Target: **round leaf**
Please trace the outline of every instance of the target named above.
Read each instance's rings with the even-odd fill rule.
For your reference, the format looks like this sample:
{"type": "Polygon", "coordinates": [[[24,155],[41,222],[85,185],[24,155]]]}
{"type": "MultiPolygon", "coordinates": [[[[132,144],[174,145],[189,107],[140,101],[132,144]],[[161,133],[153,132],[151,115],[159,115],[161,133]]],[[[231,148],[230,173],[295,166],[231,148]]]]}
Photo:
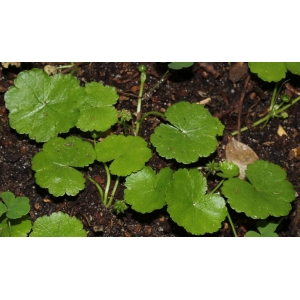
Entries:
{"type": "Polygon", "coordinates": [[[169,168],[162,169],[157,175],[150,167],[145,167],[137,173],[132,174],[126,178],[124,197],[126,203],[130,204],[134,210],[143,213],[148,213],[161,208],[166,204],[165,200],[165,196],[168,185],[172,177],[173,171],[169,168]]]}
{"type": "Polygon", "coordinates": [[[28,213],[30,209],[29,199],[26,197],[17,197],[15,198],[14,194],[10,192],[3,192],[2,194],[1,192],[1,197],[7,208],[6,213],[6,217],[10,219],[16,219],[20,218],[28,213]]]}
{"type": "Polygon", "coordinates": [[[290,202],[295,199],[295,193],[292,184],[286,180],[286,173],[277,165],[261,160],[259,160],[247,166],[246,175],[249,182],[236,178],[231,178],[223,184],[222,190],[223,194],[228,198],[229,205],[238,212],[244,212],[246,215],[255,219],[259,218],[264,219],[270,215],[278,217],[287,215],[291,211],[291,206],[290,202]]]}
{"type": "Polygon", "coordinates": [[[108,129],[118,121],[118,112],[112,105],[116,103],[118,96],[114,87],[108,86],[104,86],[102,83],[92,82],[84,86],[87,94],[87,98],[84,104],[80,109],[80,115],[76,126],[83,131],[105,131],[108,129]]]}
{"type": "Polygon", "coordinates": [[[83,227],[82,223],[77,219],[61,212],[56,213],[51,214],[53,215],[40,217],[33,223],[32,232],[29,237],[86,237],[87,234],[83,227]]]}
{"type": "Polygon", "coordinates": [[[4,217],[0,218],[0,237],[27,237],[27,236],[31,229],[32,225],[28,215],[27,215],[17,219],[10,219],[10,225],[9,227],[8,220],[8,219],[4,217]]]}
{"type": "Polygon", "coordinates": [[[94,162],[96,155],[93,147],[90,143],[83,141],[76,137],[72,136],[65,139],[59,137],[51,139],[43,146],[43,150],[35,155],[32,161],[32,169],[36,172],[35,177],[38,185],[44,188],[48,188],[50,193],[56,196],[61,196],[65,194],[73,196],[77,194],[80,190],[84,189],[85,180],[82,173],[71,167],[84,167],[94,162]]]}
{"type": "Polygon", "coordinates": [[[166,197],[166,201],[168,206],[168,211],[174,222],[183,227],[189,232],[196,235],[216,232],[221,226],[221,222],[225,219],[227,212],[224,199],[217,194],[205,194],[207,188],[206,179],[196,168],[189,171],[186,169],[180,169],[174,173],[173,178],[169,186],[166,197]]]}
{"type": "Polygon", "coordinates": [[[30,139],[34,139],[38,142],[44,142],[55,136],[59,133],[64,133],[69,131],[69,129],[75,126],[79,115],[78,105],[84,101],[85,95],[84,89],[79,85],[79,81],[74,76],[59,74],[51,77],[39,69],[31,69],[33,70],[21,72],[14,82],[15,86],[10,88],[5,94],[5,98],[6,106],[10,112],[9,116],[10,122],[10,126],[22,134],[24,133],[29,134],[30,139]]]}
{"type": "Polygon", "coordinates": [[[165,114],[167,120],[171,123],[170,125],[162,124],[157,127],[150,138],[152,144],[156,147],[157,151],[160,155],[169,159],[174,158],[179,162],[187,164],[197,161],[199,157],[206,157],[216,150],[218,143],[216,137],[218,135],[222,132],[224,127],[218,119],[211,116],[209,112],[201,105],[195,104],[191,104],[187,102],[179,102],[169,108],[165,114]]]}
{"type": "Polygon", "coordinates": [[[152,157],[151,152],[146,143],[142,138],[137,136],[133,136],[111,135],[103,140],[102,142],[96,144],[95,148],[97,155],[97,160],[101,162],[108,162],[113,160],[109,168],[112,174],[120,176],[127,176],[142,169],[147,161],[152,157]]]}
{"type": "Polygon", "coordinates": [[[288,70],[292,73],[298,75],[300,75],[300,62],[285,62],[285,65],[288,70]]]}
{"type": "Polygon", "coordinates": [[[263,80],[269,82],[273,82],[271,81],[277,82],[284,78],[285,78],[287,69],[286,68],[285,63],[281,62],[249,62],[248,64],[250,69],[252,73],[257,73],[257,76],[263,80]]]}

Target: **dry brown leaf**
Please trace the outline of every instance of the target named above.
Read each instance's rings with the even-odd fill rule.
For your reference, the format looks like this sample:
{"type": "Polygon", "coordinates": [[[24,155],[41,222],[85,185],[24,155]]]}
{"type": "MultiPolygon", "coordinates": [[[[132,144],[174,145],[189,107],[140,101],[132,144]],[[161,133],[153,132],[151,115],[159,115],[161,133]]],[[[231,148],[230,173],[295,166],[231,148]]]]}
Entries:
{"type": "Polygon", "coordinates": [[[229,141],[226,146],[225,149],[226,160],[234,163],[239,167],[240,171],[240,173],[238,177],[241,179],[245,179],[246,175],[245,176],[245,171],[247,167],[247,165],[252,163],[259,159],[255,152],[248,146],[246,144],[236,141],[233,137],[229,137],[229,141]]]}

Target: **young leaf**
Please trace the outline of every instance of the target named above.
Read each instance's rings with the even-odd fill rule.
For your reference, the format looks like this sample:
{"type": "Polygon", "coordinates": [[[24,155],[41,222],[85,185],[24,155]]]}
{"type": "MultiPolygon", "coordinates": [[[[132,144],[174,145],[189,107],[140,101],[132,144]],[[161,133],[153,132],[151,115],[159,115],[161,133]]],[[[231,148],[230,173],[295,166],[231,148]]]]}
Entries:
{"type": "Polygon", "coordinates": [[[286,180],[286,172],[280,168],[280,166],[261,160],[259,160],[247,166],[246,175],[249,182],[236,178],[231,178],[223,184],[222,191],[225,196],[226,196],[231,207],[238,212],[244,212],[246,215],[255,219],[259,218],[264,219],[270,215],[278,217],[287,215],[291,209],[291,204],[289,203],[295,199],[295,193],[292,184],[286,180]]]}
{"type": "Polygon", "coordinates": [[[95,148],[97,155],[97,160],[101,162],[108,162],[113,160],[109,168],[112,174],[120,176],[127,176],[134,172],[141,170],[146,162],[151,158],[151,152],[146,143],[142,138],[137,136],[133,136],[111,135],[103,140],[102,142],[96,144],[95,148]]]}
{"type": "Polygon", "coordinates": [[[76,126],[84,132],[89,131],[105,131],[108,129],[118,121],[118,111],[111,105],[115,104],[118,98],[118,95],[114,87],[108,86],[104,86],[102,83],[92,82],[85,86],[87,97],[86,101],[80,109],[80,115],[76,126]]]}
{"type": "Polygon", "coordinates": [[[4,209],[3,205],[1,205],[0,210],[0,215],[2,215],[4,211],[5,213],[6,211],[6,217],[10,219],[16,219],[20,218],[28,213],[30,209],[29,199],[26,197],[17,197],[15,198],[14,194],[10,192],[4,192],[0,194],[0,195],[6,207],[6,208],[5,212],[4,209]]]}
{"type": "Polygon", "coordinates": [[[165,114],[167,120],[171,123],[170,125],[162,124],[157,127],[150,138],[152,144],[156,147],[157,151],[160,155],[169,159],[174,158],[179,162],[187,164],[197,161],[200,156],[206,157],[216,150],[218,143],[215,135],[220,135],[223,131],[224,127],[218,119],[211,116],[209,112],[201,105],[195,104],[191,104],[187,102],[179,102],[168,108],[165,114]]]}
{"type": "Polygon", "coordinates": [[[89,143],[73,136],[71,136],[65,139],[59,137],[51,139],[43,146],[43,150],[35,155],[32,161],[32,169],[36,172],[35,177],[38,185],[44,188],[48,188],[50,193],[57,197],[65,194],[73,196],[77,194],[80,190],[84,189],[85,180],[82,174],[72,167],[84,167],[94,162],[96,155],[93,146],[89,143]]]}
{"type": "Polygon", "coordinates": [[[30,139],[34,139],[38,142],[44,142],[55,136],[59,133],[64,133],[69,131],[69,129],[75,126],[78,119],[79,113],[78,107],[80,103],[84,101],[85,95],[84,88],[80,87],[79,82],[74,76],[59,74],[51,77],[39,69],[31,69],[33,70],[21,72],[14,82],[15,86],[10,88],[5,94],[5,98],[6,106],[10,112],[9,116],[10,122],[10,126],[22,134],[24,133],[29,134],[30,139]]]}
{"type": "Polygon", "coordinates": [[[71,217],[67,214],[61,212],[56,213],[52,213],[52,215],[48,216],[39,217],[34,223],[32,228],[32,232],[29,237],[86,237],[87,235],[86,231],[83,229],[83,225],[80,220],[74,217],[71,217]]]}
{"type": "Polygon", "coordinates": [[[171,70],[172,69],[178,70],[183,68],[187,68],[193,65],[195,63],[191,62],[172,62],[168,64],[168,66],[171,70]]]}
{"type": "MultiPolygon", "coordinates": [[[[259,220],[257,223],[257,227],[260,233],[258,233],[254,231],[248,231],[245,235],[245,237],[278,237],[278,235],[275,231],[279,224],[279,223],[271,222],[269,223],[265,220],[259,220]]],[[[278,221],[280,222],[282,220],[278,221]]]]}
{"type": "Polygon", "coordinates": [[[173,171],[169,168],[164,168],[157,174],[149,167],[145,167],[137,173],[134,173],[127,177],[125,184],[126,188],[124,194],[124,198],[127,204],[132,205],[132,209],[141,213],[148,213],[161,208],[166,204],[165,197],[168,185],[172,177],[173,171]]]}
{"type": "Polygon", "coordinates": [[[17,219],[11,219],[9,220],[5,217],[4,216],[0,218],[0,237],[27,237],[27,234],[30,232],[32,225],[28,215],[27,215],[17,219]]]}
{"type": "Polygon", "coordinates": [[[229,178],[234,177],[238,175],[240,171],[238,166],[232,162],[225,161],[221,163],[219,169],[222,173],[217,173],[217,175],[223,178],[229,178]]]}
{"type": "Polygon", "coordinates": [[[173,180],[171,181],[167,191],[166,200],[168,207],[167,209],[174,222],[183,227],[189,232],[195,235],[201,235],[207,233],[212,233],[218,230],[221,226],[221,222],[225,219],[227,212],[224,199],[217,194],[205,194],[207,189],[207,185],[205,177],[196,169],[189,170],[185,169],[179,169],[173,176],[173,180]]]}

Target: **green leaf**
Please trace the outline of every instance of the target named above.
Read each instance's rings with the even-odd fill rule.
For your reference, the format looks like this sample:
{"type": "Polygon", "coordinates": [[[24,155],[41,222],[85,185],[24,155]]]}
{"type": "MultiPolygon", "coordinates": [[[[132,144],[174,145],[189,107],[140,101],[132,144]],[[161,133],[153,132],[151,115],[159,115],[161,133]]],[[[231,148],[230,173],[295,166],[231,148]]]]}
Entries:
{"type": "Polygon", "coordinates": [[[248,231],[245,235],[245,237],[278,237],[278,234],[274,232],[279,224],[274,222],[270,222],[269,224],[266,220],[259,220],[257,223],[257,227],[260,232],[261,233],[258,233],[254,231],[248,231]]]}
{"type": "Polygon", "coordinates": [[[189,170],[185,169],[179,169],[173,176],[173,180],[171,181],[167,191],[166,200],[168,207],[168,211],[174,222],[183,227],[189,232],[195,235],[200,235],[217,231],[221,227],[221,223],[227,215],[227,211],[224,199],[217,194],[205,194],[207,189],[207,185],[205,177],[196,169],[189,170]]]}
{"type": "Polygon", "coordinates": [[[158,153],[162,156],[169,159],[173,158],[180,162],[187,164],[197,161],[199,157],[206,157],[216,150],[218,143],[215,135],[220,135],[223,131],[224,127],[218,119],[214,117],[201,105],[195,104],[191,104],[187,102],[179,102],[168,108],[165,114],[166,118],[171,124],[162,124],[158,126],[150,137],[151,143],[155,146],[158,153]]]}
{"type": "Polygon", "coordinates": [[[96,144],[95,148],[97,155],[97,160],[101,162],[108,162],[113,160],[109,167],[111,174],[121,176],[127,176],[134,172],[141,170],[146,162],[152,157],[151,152],[147,145],[146,141],[140,137],[136,136],[111,135],[103,140],[102,142],[96,144]]]}
{"type": "Polygon", "coordinates": [[[27,237],[27,236],[31,229],[32,225],[28,215],[22,217],[21,218],[8,220],[7,218],[3,217],[0,218],[0,237],[27,237]]]}
{"type": "Polygon", "coordinates": [[[286,72],[287,70],[284,62],[249,62],[248,65],[252,73],[257,73],[258,77],[265,81],[270,82],[275,81],[273,82],[277,82],[286,77],[286,72]]]}
{"type": "Polygon", "coordinates": [[[280,166],[261,160],[259,160],[247,166],[246,175],[249,182],[236,178],[231,178],[223,184],[222,191],[225,196],[226,196],[231,207],[238,212],[244,212],[246,215],[255,219],[265,219],[270,215],[278,217],[287,215],[291,211],[291,206],[290,202],[295,199],[295,193],[292,184],[286,180],[286,173],[280,166]]]}
{"type": "Polygon", "coordinates": [[[225,161],[221,163],[219,169],[222,173],[217,173],[217,175],[223,178],[229,178],[234,177],[239,175],[240,170],[238,166],[232,162],[226,161],[225,161]]]}
{"type": "Polygon", "coordinates": [[[298,75],[300,75],[300,62],[285,62],[285,65],[288,70],[292,73],[298,75]]]}
{"type": "Polygon", "coordinates": [[[0,204],[0,218],[7,210],[6,204],[5,206],[1,201],[0,204]]]}
{"type": "Polygon", "coordinates": [[[92,82],[84,86],[87,94],[87,98],[85,102],[80,109],[80,115],[76,126],[84,132],[89,131],[105,131],[108,129],[118,121],[118,111],[112,105],[116,103],[118,98],[118,95],[114,87],[108,86],[104,86],[102,83],[92,82]]]}
{"type": "Polygon", "coordinates": [[[124,198],[127,204],[132,205],[132,209],[141,213],[148,213],[161,208],[166,204],[165,197],[168,185],[172,177],[173,171],[169,168],[164,168],[157,174],[149,167],[145,167],[137,173],[132,174],[126,178],[125,187],[124,198]]]}
{"type": "Polygon", "coordinates": [[[80,220],[74,217],[71,217],[67,214],[60,212],[56,213],[53,213],[49,216],[45,216],[37,218],[33,225],[32,232],[29,237],[86,237],[87,235],[86,231],[83,229],[83,225],[80,220]]]}
{"type": "Polygon", "coordinates": [[[61,196],[65,194],[73,196],[77,194],[80,190],[84,189],[85,180],[81,172],[80,172],[72,167],[84,167],[94,162],[96,155],[94,148],[91,144],[76,137],[72,136],[65,139],[58,137],[50,140],[44,144],[42,151],[36,154],[32,160],[32,168],[35,172],[36,183],[43,188],[48,188],[49,192],[55,196],[61,196]]]}
{"type": "Polygon", "coordinates": [[[178,70],[183,68],[187,68],[193,65],[195,63],[193,62],[171,62],[173,63],[169,63],[168,66],[171,70],[172,69],[178,70]]]}
{"type": "Polygon", "coordinates": [[[80,87],[79,82],[74,76],[59,74],[51,77],[39,69],[31,69],[33,70],[21,72],[14,82],[15,86],[10,88],[5,94],[5,98],[6,106],[10,112],[9,116],[10,122],[10,126],[22,134],[29,134],[30,139],[34,139],[38,142],[44,142],[55,136],[59,133],[64,133],[76,125],[79,114],[78,105],[84,101],[85,95],[84,88],[80,87]]]}
{"type": "MultiPolygon", "coordinates": [[[[0,195],[7,208],[6,211],[6,217],[10,219],[16,219],[20,218],[28,213],[30,209],[29,199],[26,197],[17,197],[15,198],[14,194],[10,192],[4,192],[0,194],[0,195]]],[[[2,212],[1,216],[4,213],[2,212]]],[[[3,210],[3,205],[2,208],[3,210]]]]}

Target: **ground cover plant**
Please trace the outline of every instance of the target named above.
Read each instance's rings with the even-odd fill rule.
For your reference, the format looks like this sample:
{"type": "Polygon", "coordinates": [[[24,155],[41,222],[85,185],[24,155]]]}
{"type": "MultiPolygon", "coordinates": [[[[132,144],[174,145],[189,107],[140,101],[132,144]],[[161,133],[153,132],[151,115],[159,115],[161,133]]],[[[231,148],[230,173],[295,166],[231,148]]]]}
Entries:
{"type": "Polygon", "coordinates": [[[32,224],[28,214],[30,209],[29,199],[26,197],[15,197],[13,193],[9,192],[4,192],[0,194],[2,201],[0,204],[0,237],[28,237],[26,236],[35,237],[85,237],[87,234],[83,227],[82,223],[77,219],[61,212],[51,214],[50,216],[45,216],[37,218],[33,225],[32,224]]]}
{"type": "MultiPolygon", "coordinates": [[[[292,208],[291,203],[295,198],[294,188],[286,179],[286,173],[279,167],[262,160],[252,163],[246,171],[247,181],[236,178],[239,174],[239,169],[234,163],[224,162],[207,164],[206,168],[213,172],[222,179],[216,187],[207,192],[207,176],[200,171],[204,166],[199,165],[200,159],[209,157],[216,151],[219,137],[223,135],[224,125],[201,105],[184,101],[180,101],[170,107],[163,113],[155,111],[142,112],[143,88],[146,81],[146,68],[139,65],[140,85],[135,118],[126,111],[117,111],[114,106],[119,98],[114,87],[95,82],[87,83],[83,88],[74,76],[60,74],[50,77],[38,68],[20,73],[14,84],[5,95],[6,106],[10,113],[10,125],[20,133],[24,133],[37,142],[45,142],[42,149],[32,160],[32,168],[35,172],[36,183],[56,197],[66,195],[74,196],[84,189],[86,180],[80,170],[98,162],[103,164],[107,177],[105,189],[91,177],[87,178],[97,186],[102,203],[108,207],[114,203],[115,210],[121,214],[129,204],[133,210],[142,213],[148,213],[166,206],[172,220],[192,234],[199,235],[218,231],[226,217],[232,226],[232,231],[236,234],[227,206],[254,219],[264,219],[270,216],[286,216],[292,208]],[[159,155],[168,160],[174,160],[182,166],[175,170],[165,167],[157,173],[146,164],[153,155],[147,143],[139,134],[142,122],[152,114],[161,118],[161,124],[156,127],[150,137],[151,144],[159,155]],[[114,197],[121,177],[125,177],[124,200],[115,202],[114,197]],[[84,133],[78,136],[57,137],[61,133],[66,133],[74,126],[84,133]],[[124,130],[116,135],[111,128],[119,123],[124,130]],[[111,187],[111,178],[114,178],[115,184],[111,187]],[[259,196],[262,200],[256,203],[259,196]]],[[[175,66],[177,69],[188,66],[175,66]]]]}
{"type": "MultiPolygon", "coordinates": [[[[220,119],[212,115],[207,108],[186,98],[182,99],[160,111],[145,108],[145,102],[158,90],[163,86],[166,74],[173,75],[181,69],[186,72],[193,64],[186,65],[175,65],[178,70],[172,71],[173,64],[167,64],[162,74],[152,86],[147,86],[147,68],[141,66],[137,67],[140,80],[136,103],[136,111],[131,111],[120,107],[122,92],[111,85],[107,85],[97,82],[86,82],[82,84],[72,75],[57,74],[51,77],[38,68],[21,72],[5,95],[5,101],[12,127],[22,134],[26,134],[41,145],[40,151],[33,157],[31,166],[37,184],[48,193],[58,199],[67,198],[69,204],[75,198],[85,194],[85,190],[91,183],[98,189],[93,192],[99,197],[103,207],[113,207],[117,220],[128,215],[126,211],[136,211],[138,215],[152,215],[157,211],[165,210],[173,221],[193,235],[215,234],[226,223],[230,224],[232,234],[236,235],[234,220],[237,214],[244,215],[250,220],[285,217],[291,212],[295,194],[294,186],[286,179],[287,173],[278,166],[262,159],[253,162],[247,167],[245,180],[238,178],[240,171],[236,164],[223,160],[216,156],[225,128],[220,119]],[[148,140],[144,138],[145,123],[150,120],[159,120],[150,134],[148,140]],[[158,158],[165,163],[159,168],[151,168],[151,161],[158,158]],[[88,174],[91,169],[98,169],[99,173],[88,174]],[[125,194],[119,194],[121,186],[125,194]],[[39,83],[44,88],[38,89],[39,83]]],[[[83,213],[80,218],[94,231],[103,230],[100,226],[93,225],[93,220],[83,213]]],[[[271,101],[277,102],[277,98],[282,97],[277,90],[271,101]]],[[[289,104],[296,105],[295,99],[288,99],[289,104]]]]}

